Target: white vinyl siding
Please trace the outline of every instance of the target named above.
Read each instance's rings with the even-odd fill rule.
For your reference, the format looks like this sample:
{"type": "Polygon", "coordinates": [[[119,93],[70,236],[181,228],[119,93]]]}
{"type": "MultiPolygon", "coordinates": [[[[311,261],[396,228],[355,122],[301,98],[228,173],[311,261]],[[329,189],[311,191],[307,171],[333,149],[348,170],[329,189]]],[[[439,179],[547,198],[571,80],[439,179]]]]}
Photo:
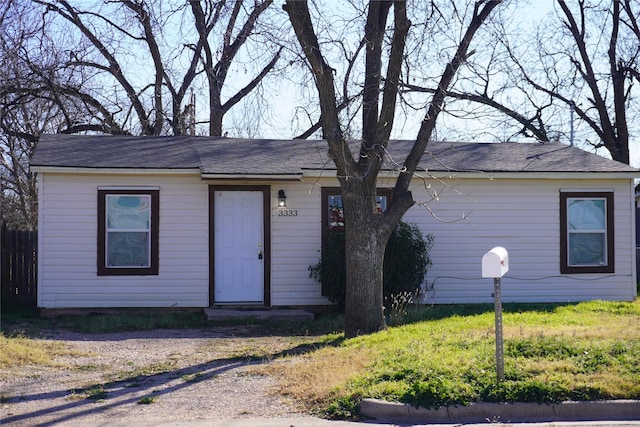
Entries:
{"type": "MultiPolygon", "coordinates": [[[[427,285],[432,288],[424,302],[433,303],[492,302],[492,281],[481,278],[481,260],[483,255],[494,246],[503,246],[509,251],[510,270],[502,281],[502,296],[505,301],[536,302],[564,302],[595,299],[618,300],[632,300],[635,296],[632,187],[629,180],[527,180],[503,179],[469,180],[459,179],[448,182],[450,188],[443,187],[438,199],[428,203],[429,212],[424,207],[414,206],[405,216],[405,221],[418,223],[423,232],[433,234],[435,238],[431,254],[433,265],[427,275],[427,285]],[[615,249],[616,274],[560,274],[560,222],[558,194],[561,189],[586,190],[598,191],[614,191],[615,249]]],[[[414,197],[419,200],[419,194],[414,183],[414,197]]]]}
{"type": "Polygon", "coordinates": [[[308,267],[318,261],[320,255],[319,251],[321,246],[321,188],[308,183],[290,182],[272,183],[271,236],[272,264],[271,269],[271,301],[273,306],[300,305],[325,305],[331,303],[321,295],[321,286],[317,281],[309,276],[308,267]],[[277,204],[277,197],[279,189],[284,189],[287,197],[287,205],[286,210],[296,211],[296,216],[280,216],[277,204]]]}
{"type": "MultiPolygon", "coordinates": [[[[507,179],[460,179],[443,180],[423,182],[415,178],[411,190],[417,203],[405,214],[404,221],[418,224],[423,233],[434,235],[434,244],[430,254],[433,262],[424,284],[431,289],[424,302],[438,304],[492,302],[493,281],[481,278],[481,260],[483,255],[494,246],[503,246],[509,251],[510,270],[503,280],[503,300],[508,301],[537,302],[563,302],[595,299],[618,300],[633,300],[635,292],[632,185],[625,179],[604,181],[599,180],[507,179]],[[564,275],[560,273],[560,216],[558,202],[558,192],[564,188],[609,191],[614,190],[615,242],[615,274],[564,275]],[[438,190],[436,198],[426,192],[425,187],[438,190]]],[[[290,274],[298,281],[306,281],[308,266],[317,262],[321,243],[319,225],[304,234],[300,228],[281,227],[280,241],[295,232],[301,242],[315,242],[315,251],[307,247],[301,252],[287,252],[287,256],[297,257],[288,261],[290,272],[281,271],[274,266],[272,288],[277,289],[275,277],[290,274]]],[[[299,197],[305,197],[306,202],[295,202],[307,212],[311,207],[321,212],[319,186],[335,187],[335,180],[325,178],[318,180],[305,182],[299,197]]],[[[286,249],[276,249],[277,233],[274,228],[274,251],[286,249]]],[[[386,183],[380,180],[379,187],[384,188],[386,183]]],[[[304,224],[313,225],[310,217],[304,224]]],[[[285,221],[289,224],[299,224],[294,221],[285,221]]],[[[288,208],[293,206],[287,199],[288,208]]],[[[274,252],[274,265],[277,258],[274,252]]]]}
{"type": "Polygon", "coordinates": [[[40,174],[41,185],[39,238],[41,243],[39,257],[39,306],[47,308],[140,307],[200,307],[208,305],[209,292],[208,247],[208,216],[207,185],[197,176],[147,176],[135,175],[111,176],[60,174],[40,174]],[[158,276],[97,276],[97,190],[105,186],[160,186],[159,271],[158,276]]]}
{"type": "MultiPolygon", "coordinates": [[[[566,302],[592,299],[631,300],[635,297],[635,264],[633,187],[629,179],[606,180],[594,173],[594,179],[456,179],[423,183],[416,178],[411,188],[416,202],[426,203],[426,207],[416,204],[405,216],[404,221],[418,224],[423,233],[435,236],[431,255],[433,262],[425,282],[431,289],[424,302],[440,304],[482,302],[492,302],[492,281],[481,277],[481,257],[493,246],[504,246],[509,252],[510,268],[502,283],[503,300],[529,302],[566,302]],[[614,191],[615,251],[615,274],[561,275],[560,270],[560,221],[558,193],[563,190],[614,191]],[[424,190],[428,184],[431,191],[438,190],[437,201],[424,190]]],[[[265,181],[230,181],[202,180],[199,176],[153,175],[93,175],[41,173],[39,281],[39,306],[47,308],[96,307],[205,307],[209,301],[209,185],[265,185],[265,181]],[[96,276],[97,190],[99,186],[158,186],[160,194],[159,276],[96,276]]],[[[270,297],[272,306],[326,305],[330,302],[321,295],[321,284],[309,277],[308,267],[318,262],[321,245],[321,187],[338,187],[336,178],[305,178],[301,181],[272,181],[270,207],[271,233],[270,297]],[[276,201],[280,188],[287,194],[287,210],[294,210],[296,215],[280,216],[276,201]]],[[[390,181],[379,180],[379,187],[386,188],[390,181]]]]}

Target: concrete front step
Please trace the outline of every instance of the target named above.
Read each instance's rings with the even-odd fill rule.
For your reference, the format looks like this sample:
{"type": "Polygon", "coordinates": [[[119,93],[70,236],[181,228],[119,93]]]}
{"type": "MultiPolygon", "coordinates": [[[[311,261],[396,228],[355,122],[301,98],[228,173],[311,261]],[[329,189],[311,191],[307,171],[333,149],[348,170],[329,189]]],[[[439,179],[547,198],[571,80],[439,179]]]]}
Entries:
{"type": "Polygon", "coordinates": [[[208,320],[222,320],[253,319],[281,321],[298,321],[313,320],[315,316],[311,312],[300,309],[270,308],[265,307],[247,308],[213,307],[203,309],[208,320]]]}

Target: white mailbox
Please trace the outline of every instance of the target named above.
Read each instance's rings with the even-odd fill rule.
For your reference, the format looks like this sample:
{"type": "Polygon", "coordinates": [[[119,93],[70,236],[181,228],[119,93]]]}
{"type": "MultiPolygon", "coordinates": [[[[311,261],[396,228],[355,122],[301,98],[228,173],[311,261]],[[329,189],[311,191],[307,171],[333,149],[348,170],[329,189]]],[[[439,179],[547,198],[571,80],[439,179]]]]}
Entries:
{"type": "Polygon", "coordinates": [[[500,278],[509,271],[508,254],[507,250],[503,247],[498,246],[493,248],[482,257],[482,278],[500,278]]]}

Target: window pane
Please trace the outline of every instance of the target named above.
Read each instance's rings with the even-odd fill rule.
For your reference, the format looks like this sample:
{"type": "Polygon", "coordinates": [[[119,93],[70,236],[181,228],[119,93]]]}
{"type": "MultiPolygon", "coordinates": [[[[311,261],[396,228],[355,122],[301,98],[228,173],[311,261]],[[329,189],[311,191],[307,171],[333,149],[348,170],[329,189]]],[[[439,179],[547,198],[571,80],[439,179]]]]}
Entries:
{"type": "Polygon", "coordinates": [[[107,252],[107,266],[126,267],[147,267],[150,265],[149,258],[149,232],[108,232],[106,248],[107,252]]]}
{"type": "MultiPolygon", "coordinates": [[[[344,231],[344,209],[341,195],[328,195],[328,225],[330,231],[344,231]]],[[[376,210],[380,213],[385,212],[387,208],[387,196],[376,196],[376,210]]]]}
{"type": "Polygon", "coordinates": [[[151,199],[150,195],[109,195],[107,198],[107,229],[125,229],[148,230],[150,225],[150,205],[151,199]]]}
{"type": "Polygon", "coordinates": [[[613,220],[614,194],[610,191],[560,191],[560,252],[562,257],[560,263],[561,274],[602,273],[615,273],[615,262],[614,227],[613,220]]]}
{"type": "Polygon", "coordinates": [[[568,222],[569,230],[605,230],[605,200],[599,199],[584,200],[582,199],[570,199],[568,209],[569,215],[568,222]]]}
{"type": "Polygon", "coordinates": [[[385,212],[387,208],[387,197],[385,196],[376,196],[376,208],[379,213],[385,212]]]}
{"type": "Polygon", "coordinates": [[[586,265],[605,265],[605,233],[569,233],[569,265],[573,266],[586,265]]]}
{"type": "Polygon", "coordinates": [[[338,195],[329,195],[328,198],[328,226],[330,231],[344,231],[344,211],[342,199],[342,196],[338,195]]]}

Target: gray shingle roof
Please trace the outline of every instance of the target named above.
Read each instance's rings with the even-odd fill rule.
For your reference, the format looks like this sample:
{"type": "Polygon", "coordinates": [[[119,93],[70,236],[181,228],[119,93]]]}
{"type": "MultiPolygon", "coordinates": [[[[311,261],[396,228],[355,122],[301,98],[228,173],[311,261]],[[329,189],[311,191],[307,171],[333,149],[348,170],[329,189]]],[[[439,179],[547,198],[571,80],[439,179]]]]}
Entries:
{"type": "MultiPolygon", "coordinates": [[[[199,169],[202,174],[253,175],[275,175],[300,174],[305,170],[336,169],[328,159],[326,142],[321,140],[236,139],[215,137],[154,137],[65,135],[42,135],[31,162],[32,166],[76,168],[169,169],[199,169]]],[[[616,172],[630,173],[639,171],[635,168],[577,148],[555,143],[471,143],[434,141],[429,143],[420,165],[420,170],[458,172],[616,172]]],[[[413,141],[390,141],[385,169],[394,169],[394,163],[401,164],[413,141]]]]}
{"type": "Polygon", "coordinates": [[[96,136],[54,134],[41,136],[31,162],[31,166],[45,166],[95,168],[168,168],[173,169],[198,168],[201,163],[189,137],[177,137],[173,138],[159,137],[96,136]]]}

